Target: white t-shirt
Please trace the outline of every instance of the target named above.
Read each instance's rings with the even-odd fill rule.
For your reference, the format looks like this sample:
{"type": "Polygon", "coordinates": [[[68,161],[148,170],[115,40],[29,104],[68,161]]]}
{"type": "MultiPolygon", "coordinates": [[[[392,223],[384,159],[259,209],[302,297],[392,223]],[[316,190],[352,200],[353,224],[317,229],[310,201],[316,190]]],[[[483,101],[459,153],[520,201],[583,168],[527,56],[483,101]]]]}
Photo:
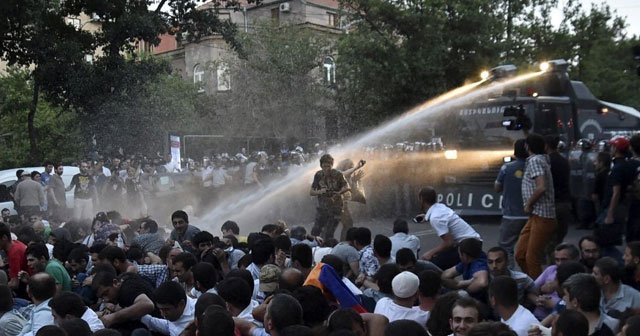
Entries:
{"type": "Polygon", "coordinates": [[[404,307],[397,304],[393,302],[393,299],[386,297],[380,299],[376,304],[374,313],[379,314],[386,316],[389,320],[391,322],[398,320],[406,319],[413,320],[417,322],[426,329],[426,323],[429,318],[429,312],[411,308],[404,307]]]}
{"type": "Polygon", "coordinates": [[[99,330],[104,329],[104,325],[102,321],[99,319],[97,315],[91,308],[87,307],[86,311],[85,312],[81,317],[81,319],[85,321],[89,326],[92,332],[95,332],[99,330]]]}
{"type": "Polygon", "coordinates": [[[518,336],[527,336],[532,324],[539,324],[539,322],[532,313],[521,305],[519,305],[517,309],[511,317],[507,320],[501,319],[501,323],[502,322],[509,326],[512,330],[516,332],[518,336]]]}
{"type": "Polygon", "coordinates": [[[450,232],[455,242],[458,243],[467,238],[475,238],[481,240],[480,235],[467,223],[452,210],[442,203],[436,203],[430,207],[425,216],[425,221],[428,221],[439,237],[450,232]]]}

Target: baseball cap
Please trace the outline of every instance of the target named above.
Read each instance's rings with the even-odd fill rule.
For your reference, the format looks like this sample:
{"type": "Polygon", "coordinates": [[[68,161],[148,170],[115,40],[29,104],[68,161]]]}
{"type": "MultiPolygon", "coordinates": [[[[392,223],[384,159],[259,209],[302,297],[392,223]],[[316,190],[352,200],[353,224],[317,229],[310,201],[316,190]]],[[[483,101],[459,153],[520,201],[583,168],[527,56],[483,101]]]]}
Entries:
{"type": "Polygon", "coordinates": [[[614,137],[610,139],[608,143],[612,146],[619,150],[623,152],[628,150],[630,145],[629,141],[626,137],[622,136],[614,136],[614,137]]]}
{"type": "Polygon", "coordinates": [[[399,298],[408,298],[414,295],[418,290],[420,283],[418,276],[411,272],[403,271],[394,277],[392,281],[392,289],[395,296],[399,298]]]}
{"type": "Polygon", "coordinates": [[[266,293],[273,292],[279,287],[279,283],[281,274],[281,270],[278,266],[271,264],[267,264],[262,267],[260,272],[259,281],[259,290],[266,293]]]}

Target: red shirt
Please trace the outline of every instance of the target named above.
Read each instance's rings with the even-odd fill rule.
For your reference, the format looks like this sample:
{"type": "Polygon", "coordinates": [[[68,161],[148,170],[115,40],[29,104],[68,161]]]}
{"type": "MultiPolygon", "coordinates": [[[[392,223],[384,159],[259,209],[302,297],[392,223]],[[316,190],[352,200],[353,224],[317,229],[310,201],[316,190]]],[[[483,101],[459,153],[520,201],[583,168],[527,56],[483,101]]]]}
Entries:
{"type": "Polygon", "coordinates": [[[9,279],[17,278],[18,274],[21,270],[28,271],[27,263],[25,254],[27,246],[21,242],[17,240],[13,240],[11,245],[7,253],[9,265],[9,279]]]}

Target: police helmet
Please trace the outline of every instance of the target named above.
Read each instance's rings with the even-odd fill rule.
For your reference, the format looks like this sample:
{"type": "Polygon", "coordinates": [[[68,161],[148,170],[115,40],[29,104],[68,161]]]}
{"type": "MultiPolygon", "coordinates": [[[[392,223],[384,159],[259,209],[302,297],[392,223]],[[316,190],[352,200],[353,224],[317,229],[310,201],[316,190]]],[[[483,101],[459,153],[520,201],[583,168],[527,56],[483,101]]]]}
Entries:
{"type": "Polygon", "coordinates": [[[581,139],[580,139],[577,144],[583,150],[589,150],[593,147],[593,143],[588,139],[585,138],[581,139]]]}

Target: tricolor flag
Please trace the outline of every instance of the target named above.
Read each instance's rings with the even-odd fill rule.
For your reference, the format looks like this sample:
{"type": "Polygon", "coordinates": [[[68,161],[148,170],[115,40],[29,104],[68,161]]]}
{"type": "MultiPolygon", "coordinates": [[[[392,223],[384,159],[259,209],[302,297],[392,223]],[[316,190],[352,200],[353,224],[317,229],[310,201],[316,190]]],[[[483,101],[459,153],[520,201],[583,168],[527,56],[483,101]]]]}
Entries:
{"type": "Polygon", "coordinates": [[[343,282],[332,266],[322,263],[317,263],[308,276],[304,284],[314,286],[321,289],[326,298],[331,301],[337,301],[341,308],[350,308],[359,313],[366,313],[368,312],[360,303],[358,299],[348,288],[343,282]]]}

